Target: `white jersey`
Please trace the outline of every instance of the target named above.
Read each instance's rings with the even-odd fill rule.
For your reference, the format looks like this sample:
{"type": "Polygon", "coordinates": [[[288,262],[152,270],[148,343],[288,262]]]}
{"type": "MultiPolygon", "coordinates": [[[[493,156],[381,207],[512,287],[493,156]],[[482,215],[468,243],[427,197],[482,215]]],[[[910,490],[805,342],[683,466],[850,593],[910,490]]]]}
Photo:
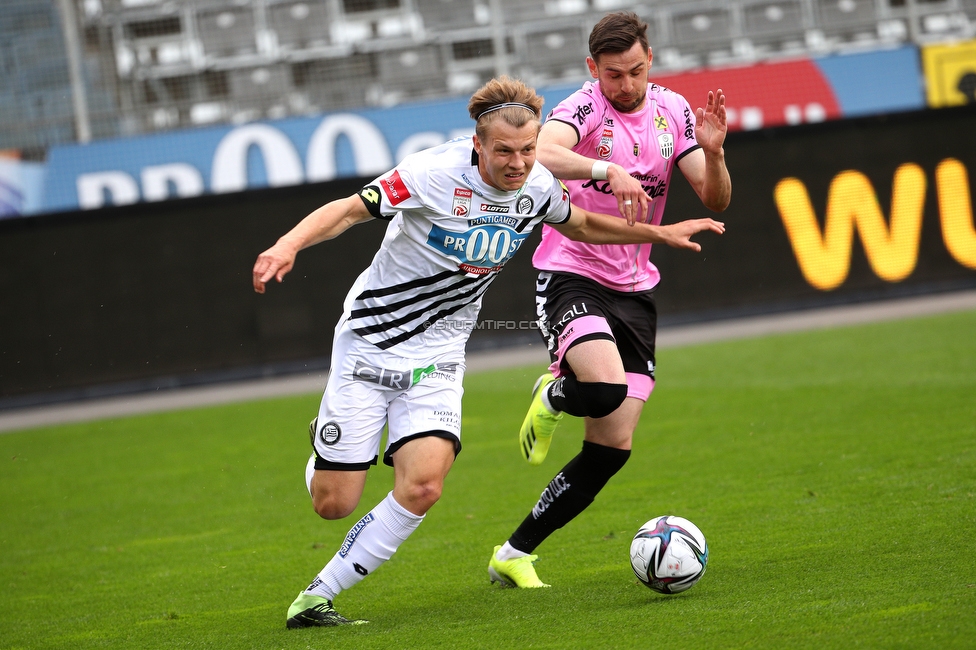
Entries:
{"type": "Polygon", "coordinates": [[[525,184],[517,191],[500,191],[484,182],[478,169],[478,158],[470,138],[463,138],[408,156],[395,168],[358,192],[373,217],[390,221],[386,235],[370,266],[361,274],[346,297],[341,327],[346,327],[381,350],[412,359],[431,358],[452,352],[462,353],[471,330],[475,327],[483,295],[504,264],[519,250],[534,228],[542,222],[559,224],[570,219],[569,193],[542,164],[535,164],[525,184]]]}

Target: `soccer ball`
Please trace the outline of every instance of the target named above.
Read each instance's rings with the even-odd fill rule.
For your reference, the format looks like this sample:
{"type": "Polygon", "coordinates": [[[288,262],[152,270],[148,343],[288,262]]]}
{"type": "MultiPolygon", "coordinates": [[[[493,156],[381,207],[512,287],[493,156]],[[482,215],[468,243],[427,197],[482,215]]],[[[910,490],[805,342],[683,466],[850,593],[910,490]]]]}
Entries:
{"type": "Polygon", "coordinates": [[[688,520],[677,516],[661,516],[646,522],[633,538],[630,551],[631,566],[638,579],[649,588],[662,594],[673,594],[685,591],[697,583],[705,572],[708,558],[708,549],[706,539],[698,527],[688,520]]]}

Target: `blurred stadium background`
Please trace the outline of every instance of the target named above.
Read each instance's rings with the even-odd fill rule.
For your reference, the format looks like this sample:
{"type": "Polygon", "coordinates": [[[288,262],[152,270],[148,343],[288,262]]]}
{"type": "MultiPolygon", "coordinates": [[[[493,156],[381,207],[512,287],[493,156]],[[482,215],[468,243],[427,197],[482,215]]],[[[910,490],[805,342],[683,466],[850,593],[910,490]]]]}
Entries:
{"type": "MultiPolygon", "coordinates": [[[[369,224],[347,235],[344,244],[307,254],[289,284],[259,298],[249,291],[249,272],[253,257],[313,207],[352,191],[409,153],[473,130],[465,110],[468,95],[490,77],[505,73],[525,79],[545,97],[547,110],[589,78],[584,63],[589,28],[608,11],[630,8],[648,20],[654,57],[651,80],[685,94],[694,108],[717,86],[727,92],[731,133],[726,150],[736,192],[725,219],[733,228],[698,257],[654,249],[665,272],[658,298],[666,322],[688,322],[976,287],[976,232],[972,218],[971,170],[976,169],[976,0],[109,0],[1,0],[0,15],[0,408],[328,367],[331,329],[347,287],[371,257],[383,229],[369,224]],[[875,199],[847,207],[830,198],[835,185],[875,199]],[[826,237],[831,214],[855,234],[840,244],[826,237]],[[790,178],[793,199],[775,198],[790,178]]],[[[532,273],[527,255],[512,262],[485,299],[484,318],[516,323],[532,316],[532,273]]],[[[669,195],[669,218],[704,215],[686,184],[677,182],[669,195]]],[[[475,332],[471,345],[486,346],[538,337],[520,329],[475,332]]]]}
{"type": "Polygon", "coordinates": [[[4,0],[0,31],[0,83],[3,89],[0,149],[18,149],[34,159],[52,145],[158,132],[186,127],[310,115],[351,108],[392,106],[406,101],[429,100],[468,94],[492,76],[504,73],[518,76],[536,87],[587,79],[584,62],[588,30],[607,11],[625,8],[636,11],[649,22],[655,74],[797,57],[967,40],[976,36],[976,0],[653,0],[637,3],[630,0],[4,0]]]}

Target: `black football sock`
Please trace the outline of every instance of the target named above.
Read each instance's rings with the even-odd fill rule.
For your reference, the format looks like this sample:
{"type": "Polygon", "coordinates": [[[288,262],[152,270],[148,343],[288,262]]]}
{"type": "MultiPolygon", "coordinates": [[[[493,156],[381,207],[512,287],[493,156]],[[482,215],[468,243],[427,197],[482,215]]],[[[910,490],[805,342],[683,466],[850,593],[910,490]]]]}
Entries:
{"type": "Polygon", "coordinates": [[[622,450],[584,441],[581,452],[558,473],[546,487],[536,505],[508,540],[513,548],[529,554],[550,535],[584,511],[613,475],[623,467],[630,455],[630,450],[622,450]]]}

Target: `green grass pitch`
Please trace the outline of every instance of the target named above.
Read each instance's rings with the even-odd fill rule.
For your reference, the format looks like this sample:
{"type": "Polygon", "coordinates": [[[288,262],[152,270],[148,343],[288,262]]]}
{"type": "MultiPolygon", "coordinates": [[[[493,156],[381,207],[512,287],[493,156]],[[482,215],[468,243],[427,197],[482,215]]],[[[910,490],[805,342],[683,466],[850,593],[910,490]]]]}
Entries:
{"type": "Polygon", "coordinates": [[[467,376],[462,453],[448,479],[443,498],[391,561],[336,601],[342,614],[371,619],[367,627],[286,631],[284,611],[333,553],[351,524],[390,490],[393,473],[383,466],[372,470],[360,510],[348,520],[324,523],[311,511],[302,476],[308,449],[306,428],[319,399],[313,395],[0,434],[0,648],[555,648],[973,648],[976,636],[976,311],[943,316],[666,350],[659,353],[658,386],[646,407],[631,460],[582,516],[541,545],[537,570],[552,589],[520,591],[489,586],[486,569],[490,548],[506,539],[552,476],[580,448],[581,422],[565,418],[546,463],[529,468],[517,453],[516,436],[538,367],[467,376]],[[660,596],[638,584],[628,565],[629,539],[645,519],[672,512],[698,523],[711,545],[708,571],[698,586],[678,596],[660,596]]]}

